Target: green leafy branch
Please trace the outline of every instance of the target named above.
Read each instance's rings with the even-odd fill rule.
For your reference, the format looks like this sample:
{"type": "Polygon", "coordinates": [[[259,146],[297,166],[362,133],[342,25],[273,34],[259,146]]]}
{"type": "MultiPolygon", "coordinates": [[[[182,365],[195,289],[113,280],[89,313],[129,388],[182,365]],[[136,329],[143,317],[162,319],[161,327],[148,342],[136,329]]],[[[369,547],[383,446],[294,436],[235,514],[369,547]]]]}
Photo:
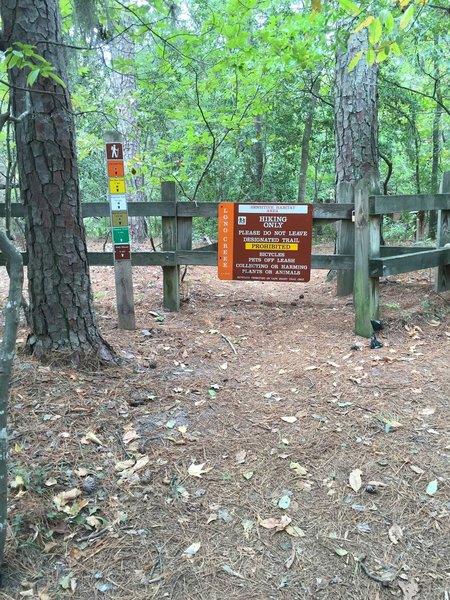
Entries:
{"type": "Polygon", "coordinates": [[[358,52],[349,63],[348,69],[349,73],[355,68],[364,54],[369,65],[382,62],[390,56],[394,55],[398,57],[403,54],[398,40],[404,32],[410,27],[417,8],[421,9],[427,4],[428,0],[397,0],[393,4],[401,13],[395,17],[393,11],[386,9],[380,10],[378,14],[367,14],[362,7],[349,0],[339,0],[339,5],[346,13],[360,20],[353,33],[368,29],[369,46],[366,52],[362,51],[358,52]]]}
{"type": "Polygon", "coordinates": [[[39,77],[50,78],[60,85],[65,88],[66,86],[62,79],[55,73],[55,68],[43,57],[35,52],[34,46],[16,42],[12,46],[6,49],[5,54],[5,64],[7,69],[11,69],[15,68],[22,69],[29,69],[26,83],[29,87],[33,86],[39,77]]]}

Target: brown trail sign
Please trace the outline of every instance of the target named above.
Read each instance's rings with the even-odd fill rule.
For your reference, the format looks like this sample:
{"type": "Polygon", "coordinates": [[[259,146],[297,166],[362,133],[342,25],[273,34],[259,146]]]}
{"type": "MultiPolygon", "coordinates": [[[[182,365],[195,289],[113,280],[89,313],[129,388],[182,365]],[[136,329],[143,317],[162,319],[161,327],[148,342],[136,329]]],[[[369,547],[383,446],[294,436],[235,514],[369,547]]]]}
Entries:
{"type": "Polygon", "coordinates": [[[220,279],[228,280],[232,279],[256,281],[265,280],[295,282],[307,282],[310,278],[312,239],[313,206],[306,204],[262,204],[220,203],[219,208],[218,275],[220,279]]]}

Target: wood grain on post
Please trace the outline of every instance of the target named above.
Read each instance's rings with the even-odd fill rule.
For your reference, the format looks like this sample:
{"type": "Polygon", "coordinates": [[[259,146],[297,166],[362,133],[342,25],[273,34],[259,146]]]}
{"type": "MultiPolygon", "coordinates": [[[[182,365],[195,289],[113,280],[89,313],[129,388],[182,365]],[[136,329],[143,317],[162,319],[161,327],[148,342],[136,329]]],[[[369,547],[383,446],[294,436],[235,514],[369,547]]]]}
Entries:
{"type": "MultiPolygon", "coordinates": [[[[349,255],[353,254],[355,247],[355,231],[354,224],[350,221],[340,221],[337,225],[336,254],[341,255],[349,255]]],[[[337,296],[343,296],[351,294],[354,288],[354,275],[353,271],[345,270],[347,271],[338,271],[337,276],[337,296]]],[[[354,183],[346,182],[341,182],[337,184],[336,196],[338,204],[354,204],[354,183]]]]}
{"type": "Polygon", "coordinates": [[[379,216],[370,216],[369,209],[370,180],[363,179],[356,184],[354,197],[355,203],[355,208],[354,287],[355,331],[357,335],[368,337],[372,334],[371,320],[378,319],[379,307],[379,278],[369,276],[369,259],[380,257],[380,225],[379,216]]]}
{"type": "Polygon", "coordinates": [[[132,274],[132,265],[131,260],[122,260],[120,261],[114,261],[115,282],[116,292],[116,303],[118,319],[118,328],[131,331],[136,330],[132,274]]]}
{"type": "MultiPolygon", "coordinates": [[[[437,235],[436,244],[437,248],[441,248],[450,243],[450,206],[449,209],[438,211],[437,235]]],[[[450,290],[450,264],[438,267],[435,274],[435,289],[437,292],[450,290]]],[[[443,175],[440,188],[440,192],[444,194],[450,193],[450,171],[446,171],[443,175]]]]}
{"type": "MultiPolygon", "coordinates": [[[[180,301],[179,278],[179,266],[163,266],[163,307],[174,312],[179,311],[180,301]]],[[[174,216],[166,217],[162,217],[162,246],[163,252],[168,251],[176,252],[177,248],[177,219],[174,211],[174,216]]],[[[176,208],[176,189],[175,182],[162,182],[161,187],[161,198],[162,202],[171,202],[176,208]]]]}

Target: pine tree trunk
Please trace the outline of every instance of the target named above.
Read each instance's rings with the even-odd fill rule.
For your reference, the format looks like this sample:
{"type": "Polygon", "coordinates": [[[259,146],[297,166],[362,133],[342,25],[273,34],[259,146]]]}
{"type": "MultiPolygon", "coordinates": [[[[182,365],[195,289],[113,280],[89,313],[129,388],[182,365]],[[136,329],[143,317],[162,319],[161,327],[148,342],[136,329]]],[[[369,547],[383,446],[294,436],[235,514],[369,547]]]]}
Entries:
{"type": "MultiPolygon", "coordinates": [[[[436,103],[433,122],[432,141],[432,161],[431,184],[431,192],[436,194],[439,190],[439,169],[440,147],[441,124],[442,114],[442,109],[441,105],[436,103]]],[[[437,211],[431,211],[429,214],[429,237],[433,239],[436,237],[437,219],[437,211]]],[[[437,58],[435,64],[436,90],[436,96],[438,101],[442,102],[442,90],[440,80],[440,75],[437,58]]],[[[435,45],[439,44],[439,40],[435,39],[435,45]]]]}
{"type": "Polygon", "coordinates": [[[309,160],[309,150],[316,105],[317,103],[317,94],[320,88],[320,79],[316,79],[312,89],[313,93],[310,100],[310,104],[304,126],[301,144],[301,153],[298,186],[298,203],[305,203],[306,192],[307,174],[309,160]]]}
{"type": "MultiPolygon", "coordinates": [[[[111,360],[111,349],[98,333],[91,291],[85,236],[82,217],[75,147],[74,128],[69,92],[50,78],[39,77],[31,90],[27,91],[27,69],[19,70],[15,68],[8,72],[13,112],[16,117],[25,114],[15,125],[15,129],[21,197],[26,208],[27,218],[26,235],[28,258],[28,274],[32,335],[29,339],[29,348],[39,357],[56,350],[67,352],[75,361],[94,352],[101,358],[111,360]]],[[[61,35],[61,28],[57,0],[2,0],[3,43],[8,47],[19,41],[30,45],[54,67],[57,75],[67,82],[66,64],[61,35]]]]}
{"type": "MultiPolygon", "coordinates": [[[[365,51],[368,46],[367,29],[350,36],[346,51],[338,53],[336,61],[335,93],[336,177],[336,201],[340,203],[353,202],[353,190],[356,183],[364,178],[370,182],[369,188],[376,192],[379,185],[378,152],[377,82],[378,65],[369,66],[363,56],[353,70],[349,72],[348,67],[351,60],[361,50],[365,51]]],[[[349,254],[354,252],[353,224],[342,221],[338,227],[336,248],[337,254],[349,254]]],[[[337,295],[351,294],[353,288],[353,271],[339,271],[337,279],[337,295]]]]}

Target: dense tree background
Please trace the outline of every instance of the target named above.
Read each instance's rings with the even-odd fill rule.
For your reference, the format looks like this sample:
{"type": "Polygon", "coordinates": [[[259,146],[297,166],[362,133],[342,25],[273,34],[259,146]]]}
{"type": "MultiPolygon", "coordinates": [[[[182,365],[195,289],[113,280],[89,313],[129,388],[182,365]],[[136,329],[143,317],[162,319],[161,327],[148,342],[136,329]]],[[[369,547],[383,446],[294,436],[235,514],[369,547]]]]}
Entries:
{"type": "MultiPolygon", "coordinates": [[[[335,199],[334,77],[335,55],[345,48],[348,36],[359,27],[369,32],[369,49],[356,59],[378,65],[379,113],[380,189],[388,176],[387,193],[407,193],[436,191],[443,167],[448,164],[450,127],[448,10],[437,3],[384,1],[372,10],[370,3],[334,2],[294,2],[193,0],[186,3],[155,1],[149,2],[64,0],[60,2],[69,81],[76,124],[81,196],[84,202],[106,200],[103,136],[105,129],[116,128],[126,137],[129,187],[135,198],[157,200],[161,180],[174,179],[178,184],[181,198],[203,201],[232,200],[294,201],[299,197],[309,201],[331,201],[335,199]]],[[[395,225],[397,235],[406,235],[416,220],[411,217],[395,225]]],[[[102,233],[102,223],[88,223],[91,233],[102,233]]],[[[7,133],[4,129],[1,140],[5,144],[7,133]]],[[[2,113],[8,106],[4,95],[2,113]]]]}

